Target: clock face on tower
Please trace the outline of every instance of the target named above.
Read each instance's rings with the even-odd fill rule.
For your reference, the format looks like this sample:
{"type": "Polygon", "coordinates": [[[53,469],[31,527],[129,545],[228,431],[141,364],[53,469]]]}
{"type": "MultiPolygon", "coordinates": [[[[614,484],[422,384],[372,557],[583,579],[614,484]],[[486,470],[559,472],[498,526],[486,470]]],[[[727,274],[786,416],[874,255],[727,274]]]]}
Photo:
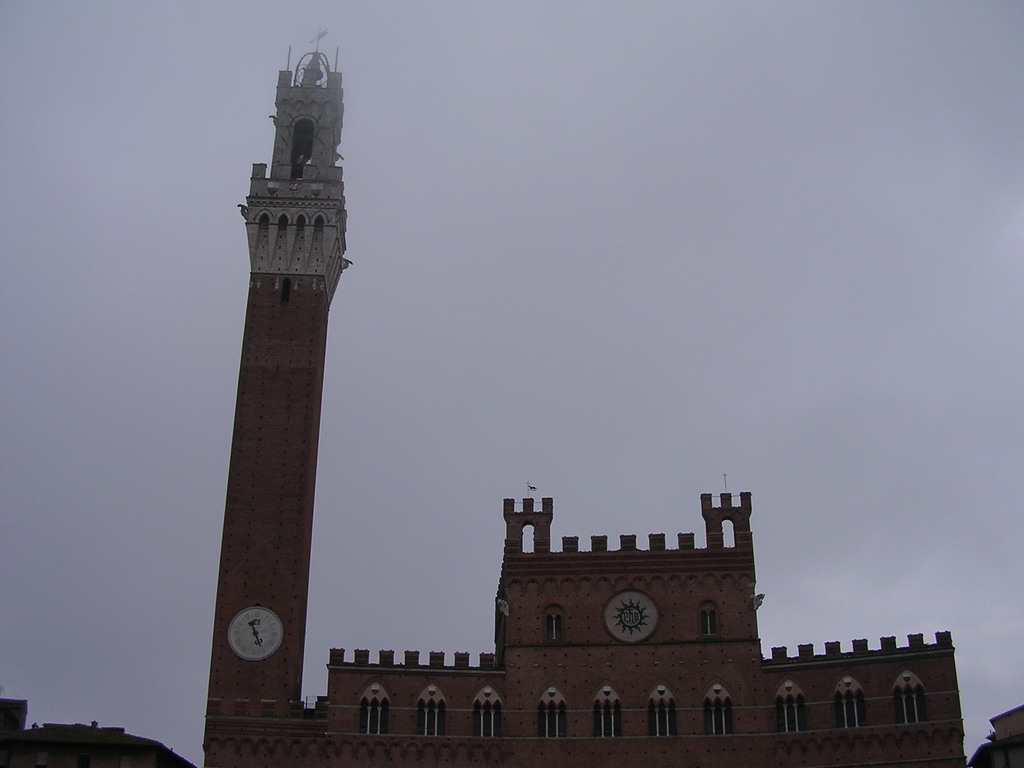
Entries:
{"type": "Polygon", "coordinates": [[[658,610],[653,600],[644,593],[633,590],[617,593],[606,605],[604,615],[606,628],[617,640],[633,643],[645,640],[654,632],[658,621],[658,610]]]}
{"type": "Polygon", "coordinates": [[[272,655],[279,647],[283,638],[283,626],[281,620],[272,610],[259,606],[253,606],[240,611],[230,622],[228,630],[228,638],[231,649],[242,659],[253,661],[260,661],[272,655]]]}

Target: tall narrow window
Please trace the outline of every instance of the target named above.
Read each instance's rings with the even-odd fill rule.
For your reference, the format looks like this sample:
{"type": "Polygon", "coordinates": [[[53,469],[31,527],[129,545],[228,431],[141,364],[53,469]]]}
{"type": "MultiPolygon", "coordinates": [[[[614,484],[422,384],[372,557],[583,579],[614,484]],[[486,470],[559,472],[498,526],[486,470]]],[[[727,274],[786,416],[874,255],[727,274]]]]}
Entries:
{"type": "Polygon", "coordinates": [[[303,166],[311,160],[315,130],[313,122],[308,119],[300,119],[294,124],[292,137],[291,166],[291,179],[303,179],[303,166]]]}
{"type": "Polygon", "coordinates": [[[700,632],[704,635],[710,635],[717,634],[718,630],[717,619],[717,615],[714,608],[705,608],[700,611],[700,632]]]}
{"type": "Polygon", "coordinates": [[[723,535],[723,546],[726,548],[731,548],[735,547],[735,527],[733,521],[729,520],[724,520],[722,525],[723,535]]]}
{"type": "Polygon", "coordinates": [[[531,524],[522,526],[522,538],[521,551],[524,553],[532,553],[534,550],[534,541],[535,535],[534,526],[531,524]]]}
{"type": "Polygon", "coordinates": [[[261,233],[269,229],[270,219],[268,214],[264,213],[258,218],[259,231],[260,229],[261,233]]]}
{"type": "Polygon", "coordinates": [[[322,216],[317,216],[314,222],[314,232],[322,232],[324,225],[324,220],[322,216]]]}
{"type": "Polygon", "coordinates": [[[554,611],[547,613],[545,621],[545,638],[550,641],[553,641],[562,639],[562,615],[558,612],[554,611]]]}
{"type": "Polygon", "coordinates": [[[290,298],[291,282],[289,278],[285,278],[282,282],[281,293],[281,303],[285,304],[289,303],[290,298]]]}

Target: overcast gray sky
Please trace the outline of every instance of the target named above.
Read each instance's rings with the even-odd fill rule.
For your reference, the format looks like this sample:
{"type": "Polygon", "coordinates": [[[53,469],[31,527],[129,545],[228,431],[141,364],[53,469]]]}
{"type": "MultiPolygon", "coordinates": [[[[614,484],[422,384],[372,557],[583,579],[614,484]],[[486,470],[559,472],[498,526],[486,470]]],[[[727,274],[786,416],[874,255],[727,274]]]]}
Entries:
{"type": "Polygon", "coordinates": [[[253,162],[270,161],[276,73],[305,50],[320,24],[345,76],[345,157],[351,261],[333,303],[324,402],[304,693],[324,694],[329,647],[488,652],[502,541],[501,498],[525,495],[527,480],[555,499],[554,536],[694,531],[703,543],[699,493],[751,490],[763,649],[854,638],[953,631],[970,753],[988,730],[987,718],[1024,701],[1021,531],[1024,363],[1021,356],[1024,220],[1024,5],[1010,2],[682,3],[520,2],[329,2],[7,2],[0,4],[0,234],[5,272],[0,311],[0,681],[5,696],[30,699],[30,721],[98,721],[163,741],[198,765],[227,464],[248,269],[241,203],[253,162]]]}

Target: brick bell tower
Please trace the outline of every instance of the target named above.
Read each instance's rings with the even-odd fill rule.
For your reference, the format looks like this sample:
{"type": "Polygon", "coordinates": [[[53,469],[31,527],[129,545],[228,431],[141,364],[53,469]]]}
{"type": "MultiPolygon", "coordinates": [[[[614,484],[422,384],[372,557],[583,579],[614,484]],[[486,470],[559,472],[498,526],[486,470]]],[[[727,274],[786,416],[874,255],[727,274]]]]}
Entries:
{"type": "Polygon", "coordinates": [[[341,73],[331,71],[326,57],[318,51],[302,57],[295,71],[280,71],[277,85],[274,147],[269,177],[266,164],[254,164],[247,204],[240,207],[246,222],[251,268],[229,469],[210,671],[206,732],[216,729],[217,717],[287,716],[301,709],[300,703],[319,426],[329,307],[341,273],[349,263],[344,257],[346,218],[341,167],[337,165],[343,113],[341,73]]]}

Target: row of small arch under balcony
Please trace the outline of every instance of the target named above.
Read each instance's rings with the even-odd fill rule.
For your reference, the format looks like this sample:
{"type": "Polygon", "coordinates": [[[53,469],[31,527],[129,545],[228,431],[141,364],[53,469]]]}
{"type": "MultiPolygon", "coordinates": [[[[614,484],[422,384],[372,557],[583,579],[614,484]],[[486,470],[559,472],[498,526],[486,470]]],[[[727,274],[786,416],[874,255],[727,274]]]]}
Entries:
{"type": "MultiPolygon", "coordinates": [[[[261,231],[269,230],[271,222],[271,218],[268,213],[263,213],[257,219],[257,223],[261,231]]],[[[313,220],[313,227],[315,232],[322,232],[326,221],[322,215],[317,215],[313,220]]],[[[299,214],[295,219],[294,225],[296,230],[300,231],[304,230],[307,224],[307,220],[304,214],[299,214]]],[[[287,230],[290,223],[286,214],[281,214],[278,218],[276,224],[279,230],[287,230]]]]}
{"type": "Polygon", "coordinates": [[[921,723],[927,720],[925,688],[915,674],[905,670],[893,684],[891,696],[868,698],[857,680],[847,675],[838,682],[831,700],[808,701],[798,684],[789,679],[780,686],[772,704],[738,704],[726,688],[717,682],[708,689],[701,703],[681,704],[666,685],[658,684],[649,694],[646,701],[626,707],[612,685],[602,686],[587,709],[572,709],[561,691],[553,685],[541,694],[535,710],[506,710],[496,689],[483,687],[465,709],[455,709],[437,685],[427,686],[412,706],[396,707],[381,683],[374,683],[365,690],[358,705],[358,733],[376,735],[465,736],[466,712],[471,712],[469,736],[484,738],[501,738],[503,717],[516,717],[521,726],[524,718],[536,718],[536,738],[588,737],[605,738],[628,736],[667,737],[721,735],[770,732],[764,727],[770,710],[774,710],[774,731],[788,733],[921,723]],[[449,731],[450,714],[460,714],[458,733],[449,731]]]}

